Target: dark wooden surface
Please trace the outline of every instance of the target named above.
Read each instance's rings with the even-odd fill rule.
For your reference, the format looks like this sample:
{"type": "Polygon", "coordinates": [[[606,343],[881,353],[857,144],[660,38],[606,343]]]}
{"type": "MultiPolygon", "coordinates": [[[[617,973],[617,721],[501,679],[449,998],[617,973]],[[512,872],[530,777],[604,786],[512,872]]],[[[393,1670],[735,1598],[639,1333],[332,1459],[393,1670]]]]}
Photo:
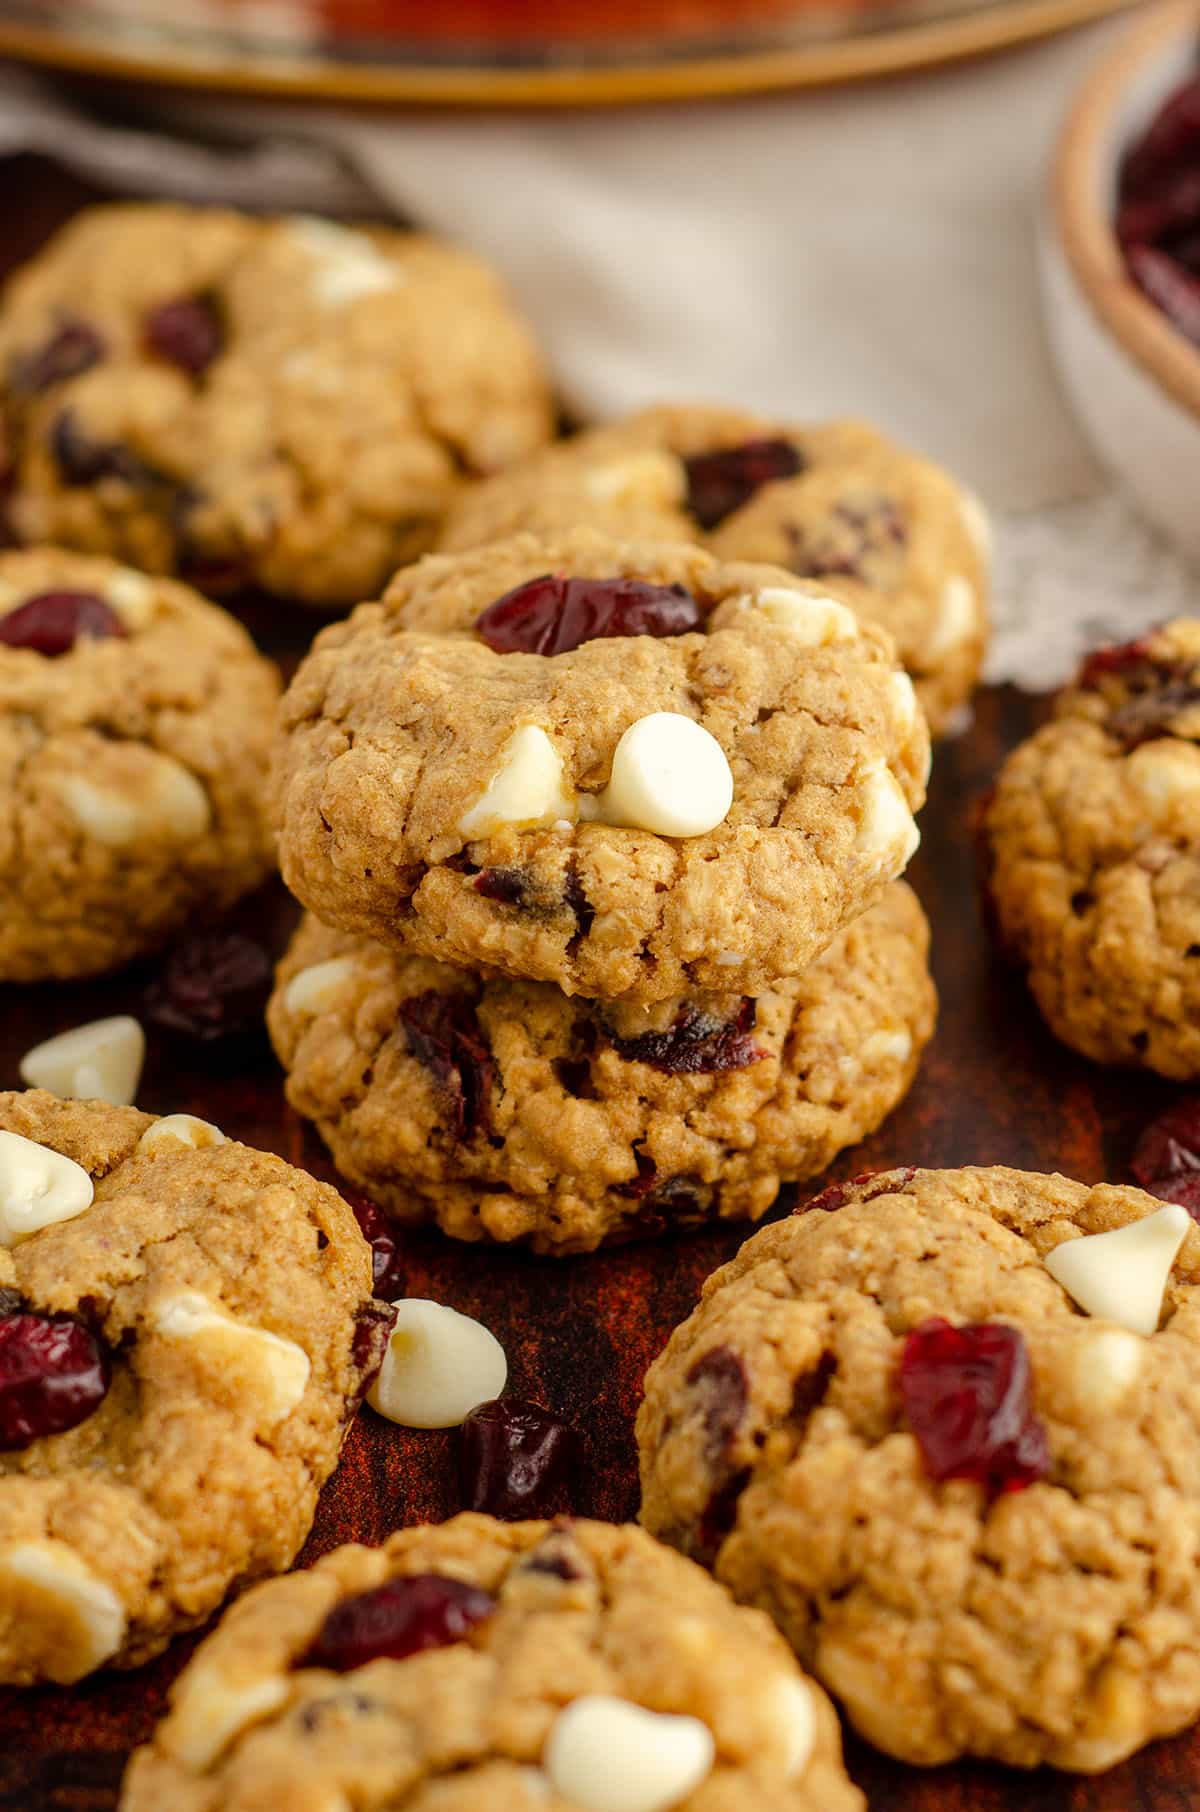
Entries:
{"type": "MultiPolygon", "coordinates": [[[[995,958],[978,925],[968,821],[969,804],[988,783],[1004,750],[1033,726],[1038,704],[1008,692],[981,696],[972,730],[938,752],[922,847],[911,874],[934,925],[934,965],[942,1002],[940,1030],[910,1098],[874,1138],[841,1161],[833,1175],[903,1163],[944,1166],[977,1161],[1062,1171],[1086,1181],[1127,1178],[1127,1159],[1140,1126],[1172,1096],[1166,1083],[1098,1071],[1054,1044],[1017,981],[995,958]]],[[[549,1404],[584,1431],[589,1459],[573,1493],[576,1511],[611,1518],[632,1517],[638,1508],[632,1428],[643,1372],[674,1324],[690,1310],[705,1276],[737,1248],[743,1233],[726,1231],[620,1250],[584,1260],[552,1261],[458,1246],[433,1235],[412,1238],[406,1256],[406,1287],[477,1316],[496,1332],[509,1352],[511,1389],[549,1404]]],[[[78,1689],[0,1693],[0,1812],[112,1812],[125,1755],[159,1717],[167,1687],[195,1644],[186,1640],[139,1673],[103,1675],[78,1689]]],[[[1200,1806],[1200,1740],[1187,1737],[1155,1746],[1098,1780],[967,1767],[922,1773],[901,1768],[850,1739],[849,1764],[877,1812],[1191,1812],[1200,1806]]],[[[394,1527],[457,1510],[453,1434],[401,1431],[365,1412],[351,1434],[341,1466],[323,1496],[304,1561],[348,1539],[378,1540],[394,1527]]],[[[138,1103],[150,1111],[189,1111],[213,1120],[229,1134],[334,1177],[318,1141],[283,1102],[280,1075],[265,1052],[229,1073],[198,1068],[153,1043],[138,1103]]],[[[18,1057],[39,1038],[102,1014],[138,1010],[147,972],[132,972],[100,983],[40,989],[0,989],[0,1087],[18,1086],[18,1057]]],[[[81,185],[33,159],[0,160],[0,270],[28,254],[88,193],[81,185]]],[[[261,644],[288,664],[307,642],[314,624],[277,606],[259,606],[246,615],[261,644]]],[[[270,890],[244,909],[244,921],[279,948],[294,914],[280,890],[270,890]]]]}

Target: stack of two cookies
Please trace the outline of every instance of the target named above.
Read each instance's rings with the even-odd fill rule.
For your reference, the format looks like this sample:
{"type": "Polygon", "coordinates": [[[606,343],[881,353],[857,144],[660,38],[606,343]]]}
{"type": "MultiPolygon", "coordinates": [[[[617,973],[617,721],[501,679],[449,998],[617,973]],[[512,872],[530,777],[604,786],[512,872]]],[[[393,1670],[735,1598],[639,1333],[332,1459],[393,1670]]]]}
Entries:
{"type": "Polygon", "coordinates": [[[711,1219],[761,1217],[785,1183],[807,1180],[882,1121],[908,1088],[935,1018],[926,922],[900,877],[915,848],[929,754],[927,724],[888,635],[858,619],[835,579],[817,584],[771,566],[721,563],[697,546],[618,542],[584,527],[559,535],[524,534],[403,569],[383,597],[321,634],[286,695],[275,779],[284,878],[309,912],[281,967],[268,1019],[295,1108],[315,1121],[342,1172],[400,1220],[433,1220],[458,1238],[515,1241],[558,1254],[711,1219]]]}

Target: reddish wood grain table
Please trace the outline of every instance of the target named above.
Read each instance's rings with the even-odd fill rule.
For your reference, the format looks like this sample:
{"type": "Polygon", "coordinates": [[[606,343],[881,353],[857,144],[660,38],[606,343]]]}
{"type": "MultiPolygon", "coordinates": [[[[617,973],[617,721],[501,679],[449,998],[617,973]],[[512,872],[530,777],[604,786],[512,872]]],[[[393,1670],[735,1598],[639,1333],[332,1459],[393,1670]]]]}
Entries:
{"type": "MultiPolygon", "coordinates": [[[[970,732],[939,750],[913,880],[934,924],[934,968],[943,1003],[940,1030],[911,1096],[875,1138],[842,1160],[835,1175],[900,1163],[940,1166],[995,1161],[1032,1169],[1059,1169],[1082,1180],[1127,1179],[1127,1159],[1141,1124],[1172,1097],[1166,1083],[1096,1070],[1053,1043],[1016,978],[994,958],[978,922],[968,812],[1008,747],[1031,728],[1042,708],[1014,692],[983,694],[970,732]]],[[[626,1248],[587,1259],[555,1262],[417,1236],[408,1241],[405,1272],[408,1293],[432,1296],[479,1317],[501,1337],[510,1357],[512,1390],[550,1404],[584,1432],[589,1459],[573,1494],[576,1511],[611,1518],[631,1518],[638,1508],[632,1426],[644,1370],[674,1324],[690,1310],[705,1276],[736,1249],[744,1232],[734,1229],[626,1248]]],[[[161,1713],[168,1685],[195,1645],[193,1638],[139,1673],[103,1675],[77,1690],[0,1692],[0,1812],[112,1812],[125,1756],[161,1713]]],[[[1160,1743],[1098,1780],[967,1766],[922,1773],[893,1764],[850,1737],[848,1759],[875,1812],[1190,1812],[1200,1807],[1200,1737],[1160,1743]]],[[[325,1491],[304,1562],[349,1538],[375,1542],[396,1526],[457,1510],[454,1435],[399,1430],[366,1412],[351,1433],[341,1466],[325,1491]]],[[[138,1103],[151,1112],[189,1111],[333,1179],[320,1143],[283,1102],[280,1074],[265,1051],[232,1074],[198,1066],[153,1043],[138,1103]]],[[[0,1087],[18,1086],[17,1059],[36,1040],[89,1018],[138,1009],[148,970],[84,986],[0,990],[0,1087]]],[[[32,159],[0,161],[0,269],[29,254],[53,225],[89,197],[85,187],[32,159]]],[[[257,605],[244,613],[260,643],[288,666],[308,642],[314,620],[279,605],[257,605]]],[[[292,905],[276,887],[247,905],[239,919],[279,949],[295,916],[292,905]]]]}

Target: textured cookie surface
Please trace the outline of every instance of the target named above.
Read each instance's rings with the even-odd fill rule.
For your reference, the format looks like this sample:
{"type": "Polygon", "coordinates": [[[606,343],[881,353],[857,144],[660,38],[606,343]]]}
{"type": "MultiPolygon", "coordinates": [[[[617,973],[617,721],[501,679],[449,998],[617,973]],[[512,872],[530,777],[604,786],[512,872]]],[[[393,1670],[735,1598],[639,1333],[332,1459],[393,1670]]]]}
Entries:
{"type": "Polygon", "coordinates": [[[462,556],[431,556],[398,576],[385,598],[324,631],[286,694],[275,785],[286,882],[325,922],[444,960],[487,966],[593,997],[665,1000],[695,989],[752,994],[803,968],[845,923],[872,904],[906,865],[917,840],[911,812],[922,801],[928,762],[927,728],[885,636],[857,621],[824,590],[767,567],[719,565],[698,548],[621,545],[582,530],[555,543],[525,536],[462,556]],[[732,778],[732,806],[712,831],[683,837],[596,821],[621,739],[634,724],[661,713],[693,720],[718,744],[732,778]],[[547,573],[677,588],[701,625],[691,633],[600,636],[558,654],[497,652],[469,627],[496,600],[547,573]],[[479,831],[480,815],[520,735],[538,739],[555,781],[547,810],[479,831]],[[800,629],[780,622],[781,606],[803,621],[800,629]]]}
{"type": "Polygon", "coordinates": [[[612,1784],[636,1770],[639,1744],[658,1751],[683,1735],[702,1750],[692,1787],[662,1803],[682,1812],[861,1812],[863,1801],[842,1768],[837,1722],[825,1695],[806,1681],[766,1618],[733,1605],[699,1570],[637,1530],[588,1522],[502,1524],[472,1515],[395,1534],[380,1549],[341,1547],[309,1571],[252,1591],[227,1616],[175,1685],[171,1712],[134,1759],[125,1783],[121,1812],[249,1812],[262,1807],[355,1807],[359,1812],[571,1812],[580,1803],[615,1805],[612,1784]],[[379,1595],[403,1607],[406,1579],[476,1588],[469,1629],[406,1657],[346,1667],[366,1653],[345,1654],[341,1671],[328,1635],[347,1599],[379,1595]],[[592,1798],[564,1792],[563,1719],[594,1716],[599,1701],[619,1736],[592,1764],[592,1798]],[[229,1740],[216,1749],[208,1733],[228,1706],[229,1740]],[[687,1733],[653,1721],[664,1717],[687,1720],[687,1733]]]}
{"type": "Polygon", "coordinates": [[[219,910],[262,881],[275,863],[266,809],[267,768],[279,677],[234,619],[177,582],[145,577],[108,560],[47,549],[0,553],[0,981],[66,977],[103,971],[161,944],[192,914],[219,910]]]}
{"type": "Polygon", "coordinates": [[[469,255],[430,239],[380,228],[348,229],[310,218],[256,220],[226,212],[161,205],[124,205],[84,211],[10,282],[0,303],[0,393],[12,472],[8,519],[23,542],[53,540],[215,586],[255,583],[306,603],[351,603],[374,594],[397,564],[428,546],[463,473],[491,473],[546,441],[553,427],[544,374],[531,339],[493,274],[469,255]]]}
{"type": "Polygon", "coordinates": [[[44,1225],[0,1254],[0,1681],[76,1680],[96,1666],[139,1664],[209,1615],[237,1582],[287,1568],[309,1530],[320,1486],[333,1468],[371,1362],[378,1363],[380,1306],[371,1304],[371,1255],[338,1193],[270,1155],[231,1142],[194,1146],[181,1142],[177,1124],[137,1112],[30,1093],[0,1095],[0,1218],[6,1219],[34,1154],[8,1134],[63,1157],[53,1189],[85,1184],[72,1217],[44,1225]],[[63,1368],[63,1341],[92,1350],[108,1386],[93,1385],[74,1424],[37,1434],[67,1388],[85,1388],[78,1364],[63,1368]],[[17,1386],[31,1365],[55,1372],[60,1382],[17,1386]],[[23,1388],[33,1421],[17,1418],[23,1388]],[[87,1176],[95,1196],[85,1207],[87,1176]]]}
{"type": "Polygon", "coordinates": [[[438,546],[460,551],[524,529],[554,535],[583,523],[622,539],[697,540],[722,560],[764,561],[816,580],[836,579],[856,613],[890,632],[936,734],[976,684],[987,635],[989,528],[978,501],[935,465],[900,448],[864,424],[850,421],[802,429],[781,426],[742,412],[708,407],[658,407],[611,425],[586,431],[464,491],[450,512],[438,546]]]}
{"type": "MultiPolygon", "coordinates": [[[[820,1205],[760,1232],[706,1286],[701,1303],[650,1370],[638,1426],[646,1526],[711,1565],[738,1598],[766,1609],[872,1743],[908,1761],[933,1765],[966,1753],[1092,1771],[1112,1765],[1152,1738],[1184,1727],[1200,1713],[1200,1368],[1200,1230],[1189,1230],[1167,1282],[1157,1331],[1145,1338],[1080,1310],[1042,1262],[1065,1243],[1127,1225],[1163,1209],[1139,1191],[995,1169],[887,1172],[817,1199],[820,1205]],[[899,1377],[908,1337],[932,1318],[1018,1330],[1027,1364],[1041,1475],[1020,1490],[1011,1477],[994,1494],[968,1476],[935,1482],[905,1408],[899,1377]]],[[[951,1427],[973,1426],[960,1394],[951,1427]]],[[[970,1371],[946,1386],[971,1392],[970,1371]]],[[[999,1436],[1022,1434],[1018,1415],[999,1436]]]]}
{"type": "Polygon", "coordinates": [[[844,1148],[875,1128],[907,1090],[933,1026],[936,999],[927,968],[928,927],[914,895],[898,882],[802,974],[758,998],[703,994],[642,1009],[568,998],[550,985],[479,976],[420,957],[398,957],[376,943],[306,920],[282,965],[268,1017],[293,1106],[316,1122],[342,1173],[402,1220],[430,1218],[459,1238],[527,1241],[537,1250],[572,1252],[716,1218],[757,1218],[771,1206],[781,1184],[817,1175],[844,1148]]]}
{"type": "Polygon", "coordinates": [[[1181,1081],[1200,1077],[1200,622],[1186,618],[1126,647],[1103,651],[1086,663],[1078,683],[1058,699],[1055,719],[1009,755],[982,816],[989,894],[996,925],[1008,949],[1025,970],[1040,1008],[1057,1036],[1089,1057],[1104,1063],[1144,1066],[1181,1081]]]}

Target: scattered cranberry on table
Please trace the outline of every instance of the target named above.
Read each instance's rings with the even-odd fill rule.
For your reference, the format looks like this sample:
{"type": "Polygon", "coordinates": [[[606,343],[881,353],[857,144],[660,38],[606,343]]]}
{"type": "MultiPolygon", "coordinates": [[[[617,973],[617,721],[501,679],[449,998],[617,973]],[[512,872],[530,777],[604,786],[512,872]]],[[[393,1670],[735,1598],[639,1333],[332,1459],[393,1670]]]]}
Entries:
{"type": "Polygon", "coordinates": [[[958,1327],[934,1317],[906,1336],[900,1367],[900,1388],[905,1414],[919,1447],[924,1468],[934,1480],[973,1479],[994,1495],[1022,1490],[1048,1474],[1050,1463],[1045,1430],[1032,1409],[1030,1360],[1022,1333],[1009,1325],[982,1323],[958,1327]]]}
{"type": "Polygon", "coordinates": [[[224,1045],[235,1040],[261,1038],[273,974],[271,961],[265,949],[254,940],[236,932],[213,931],[194,936],[170,951],[158,976],[145,991],[146,1016],[159,1028],[183,1037],[201,1047],[224,1045]]]}
{"type": "Polygon", "coordinates": [[[1163,1200],[1182,1206],[1200,1222],[1200,1097],[1192,1096],[1176,1103],[1145,1128],[1134,1151],[1130,1167],[1138,1184],[1149,1193],[1163,1200]]]}
{"type": "Polygon", "coordinates": [[[1185,337],[1200,347],[1200,79],[1197,75],[1172,94],[1147,129],[1126,154],[1120,174],[1116,231],[1129,271],[1139,287],[1185,337]]]}
{"type": "Polygon", "coordinates": [[[559,1502],[569,1483],[569,1474],[580,1458],[577,1432],[537,1404],[511,1399],[499,1399],[479,1405],[466,1417],[461,1430],[460,1475],[465,1508],[508,1520],[545,1517],[561,1506],[559,1502]]]}

